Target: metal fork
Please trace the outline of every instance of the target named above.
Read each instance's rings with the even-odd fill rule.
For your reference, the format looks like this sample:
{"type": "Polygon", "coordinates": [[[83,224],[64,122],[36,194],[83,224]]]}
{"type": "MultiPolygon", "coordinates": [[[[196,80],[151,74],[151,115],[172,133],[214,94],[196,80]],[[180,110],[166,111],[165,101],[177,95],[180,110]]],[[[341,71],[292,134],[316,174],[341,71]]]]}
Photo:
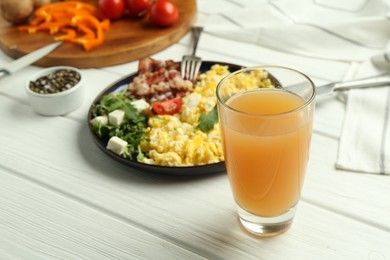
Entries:
{"type": "Polygon", "coordinates": [[[185,55],[182,57],[181,68],[181,74],[183,78],[188,80],[195,81],[196,79],[201,66],[202,61],[200,57],[195,56],[199,39],[202,31],[203,31],[203,27],[193,27],[192,30],[192,34],[194,42],[193,51],[192,55],[185,55]]]}

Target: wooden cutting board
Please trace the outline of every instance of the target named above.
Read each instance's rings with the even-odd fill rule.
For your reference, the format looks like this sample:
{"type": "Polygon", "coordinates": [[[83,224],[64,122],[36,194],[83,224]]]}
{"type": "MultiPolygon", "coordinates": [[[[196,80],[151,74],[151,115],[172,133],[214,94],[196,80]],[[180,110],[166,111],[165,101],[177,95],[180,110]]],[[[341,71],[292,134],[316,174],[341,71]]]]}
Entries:
{"type": "MultiPolygon", "coordinates": [[[[197,13],[196,0],[171,0],[179,8],[179,21],[174,25],[167,28],[158,27],[151,22],[145,17],[140,19],[134,18],[127,18],[112,22],[110,30],[105,33],[105,40],[104,44],[90,51],[84,51],[79,44],[65,43],[49,54],[33,64],[44,67],[62,65],[73,66],[79,68],[94,68],[120,64],[140,59],[140,58],[154,54],[170,46],[182,38],[191,28],[195,22],[197,13]]],[[[18,58],[50,43],[54,41],[53,36],[45,32],[41,32],[34,34],[30,34],[18,31],[17,27],[0,18],[0,49],[12,58],[18,58]]]]}

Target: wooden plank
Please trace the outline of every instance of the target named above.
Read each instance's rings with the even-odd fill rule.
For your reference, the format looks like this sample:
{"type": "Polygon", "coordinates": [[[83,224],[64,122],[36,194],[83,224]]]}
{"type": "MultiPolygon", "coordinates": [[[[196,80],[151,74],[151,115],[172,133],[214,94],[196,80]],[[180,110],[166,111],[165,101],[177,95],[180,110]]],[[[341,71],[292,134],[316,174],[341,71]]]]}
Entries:
{"type": "Polygon", "coordinates": [[[12,259],[127,259],[131,258],[142,259],[158,259],[162,256],[172,259],[205,259],[196,254],[170,243],[159,237],[141,230],[110,215],[105,214],[78,201],[71,199],[45,187],[13,175],[0,168],[1,181],[0,186],[0,259],[12,259]]]}
{"type": "Polygon", "coordinates": [[[337,140],[331,141],[333,138],[328,138],[321,135],[314,135],[312,148],[309,161],[310,162],[303,195],[303,200],[331,210],[381,229],[390,234],[389,212],[390,204],[390,197],[386,196],[390,182],[389,176],[336,170],[335,165],[337,154],[338,145],[337,140]]]}

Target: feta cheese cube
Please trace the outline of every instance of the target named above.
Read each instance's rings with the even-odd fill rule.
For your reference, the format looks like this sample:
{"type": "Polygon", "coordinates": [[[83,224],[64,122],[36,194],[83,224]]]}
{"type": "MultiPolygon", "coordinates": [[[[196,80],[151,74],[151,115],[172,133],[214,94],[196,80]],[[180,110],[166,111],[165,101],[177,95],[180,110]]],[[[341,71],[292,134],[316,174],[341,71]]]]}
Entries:
{"type": "Polygon", "coordinates": [[[109,112],[108,118],[109,124],[114,125],[112,126],[118,127],[123,121],[125,116],[125,112],[122,110],[115,110],[110,113],[109,112]]]}
{"type": "Polygon", "coordinates": [[[108,121],[108,120],[107,116],[103,115],[105,116],[98,116],[92,119],[91,122],[92,125],[96,123],[100,123],[102,125],[107,125],[108,121]]]}
{"type": "Polygon", "coordinates": [[[120,155],[124,153],[127,147],[127,142],[116,136],[114,136],[110,138],[106,147],[107,149],[112,151],[117,154],[120,155]]]}
{"type": "Polygon", "coordinates": [[[134,107],[135,107],[138,112],[141,112],[145,110],[150,106],[149,103],[148,103],[143,99],[138,99],[140,100],[136,100],[131,102],[134,107]]]}

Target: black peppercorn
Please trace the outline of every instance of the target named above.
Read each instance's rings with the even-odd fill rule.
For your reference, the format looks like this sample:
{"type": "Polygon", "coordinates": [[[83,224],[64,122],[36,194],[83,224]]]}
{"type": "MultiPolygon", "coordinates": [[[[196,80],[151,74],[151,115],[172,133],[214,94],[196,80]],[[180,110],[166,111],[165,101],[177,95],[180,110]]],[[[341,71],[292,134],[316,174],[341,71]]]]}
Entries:
{"type": "Polygon", "coordinates": [[[42,76],[34,81],[29,82],[29,88],[34,92],[42,94],[49,94],[62,92],[67,90],[75,86],[79,82],[81,77],[79,73],[75,71],[68,69],[59,69],[48,75],[42,76]]]}

